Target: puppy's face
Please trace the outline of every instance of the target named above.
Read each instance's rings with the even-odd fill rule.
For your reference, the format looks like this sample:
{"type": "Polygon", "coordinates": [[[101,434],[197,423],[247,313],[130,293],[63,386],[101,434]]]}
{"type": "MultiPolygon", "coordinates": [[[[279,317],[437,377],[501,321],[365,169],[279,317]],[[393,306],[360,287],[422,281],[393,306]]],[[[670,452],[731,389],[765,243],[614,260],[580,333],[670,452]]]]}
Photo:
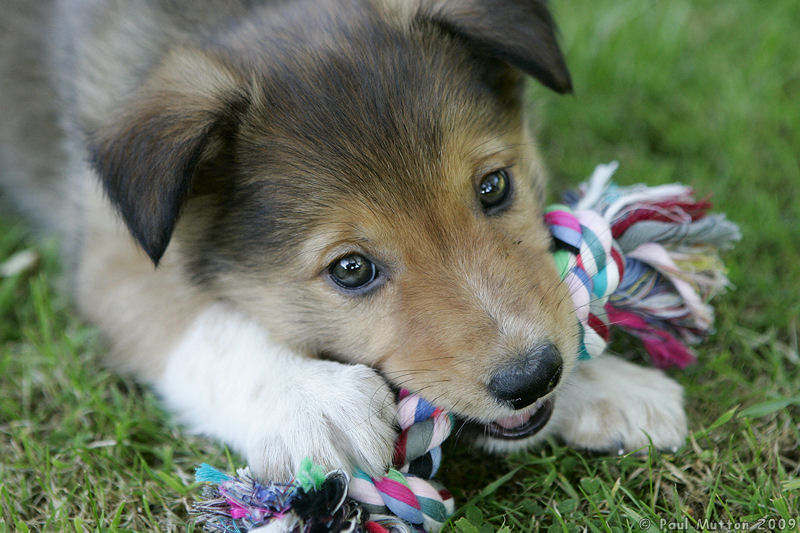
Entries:
{"type": "Polygon", "coordinates": [[[176,232],[188,271],[199,284],[244,308],[260,320],[275,338],[304,352],[375,366],[393,383],[421,393],[431,401],[469,419],[493,424],[498,436],[526,437],[537,429],[529,414],[542,411],[562,375],[573,365],[577,347],[576,325],[566,287],[560,283],[549,253],[550,237],[542,222],[543,173],[524,122],[521,75],[510,63],[533,73],[553,87],[565,91],[570,83],[552,36],[549,18],[537,2],[427,3],[395,10],[390,4],[316,2],[274,13],[234,30],[214,52],[181,52],[168,57],[126,114],[133,125],[102,135],[96,162],[111,194],[143,247],[157,260],[163,252],[182,206],[186,204],[176,232]],[[118,145],[163,130],[149,145],[171,143],[173,155],[165,156],[162,148],[139,158],[139,167],[167,163],[186,169],[166,185],[171,193],[142,198],[141,191],[119,193],[118,145]],[[191,128],[161,124],[169,115],[192,124],[191,128]],[[496,34],[499,24],[511,29],[506,36],[496,34]],[[172,198],[172,204],[160,208],[158,198],[172,198]]]}
{"type": "Polygon", "coordinates": [[[554,268],[549,250],[550,238],[541,221],[541,172],[529,143],[522,132],[488,134],[484,128],[470,130],[465,124],[458,134],[445,139],[437,160],[426,161],[428,175],[411,187],[402,177],[392,184],[395,193],[366,199],[358,195],[343,194],[301,247],[297,261],[306,267],[293,287],[272,287],[278,301],[313,305],[276,318],[295,339],[315,333],[308,349],[378,367],[395,383],[417,391],[453,412],[483,421],[501,419],[547,395],[574,361],[577,335],[571,301],[554,268]],[[497,391],[497,380],[509,371],[524,375],[518,389],[497,391]],[[539,383],[536,376],[524,376],[529,367],[547,383],[539,383]],[[554,364],[540,362],[554,353],[554,364]],[[288,325],[292,318],[300,318],[296,328],[288,325]]]}

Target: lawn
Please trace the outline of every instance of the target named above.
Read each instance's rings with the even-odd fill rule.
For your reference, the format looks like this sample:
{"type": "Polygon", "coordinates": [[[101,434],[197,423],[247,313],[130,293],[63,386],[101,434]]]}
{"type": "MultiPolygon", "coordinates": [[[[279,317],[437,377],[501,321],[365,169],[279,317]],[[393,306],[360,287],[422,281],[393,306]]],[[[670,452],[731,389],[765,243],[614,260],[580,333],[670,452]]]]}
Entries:
{"type": "MultiPolygon", "coordinates": [[[[686,445],[675,454],[611,457],[583,454],[552,442],[533,452],[493,458],[468,449],[447,447],[441,478],[455,494],[460,508],[447,530],[467,533],[493,531],[505,526],[512,531],[665,531],[681,527],[701,531],[721,521],[732,531],[739,523],[763,520],[762,531],[796,531],[800,514],[800,355],[800,51],[797,37],[800,3],[795,0],[717,2],[709,0],[601,0],[574,2],[554,1],[576,95],[562,98],[531,86],[532,118],[551,172],[553,194],[586,177],[598,162],[619,160],[618,182],[688,182],[741,225],[744,240],[724,256],[734,288],[717,301],[717,332],[697,349],[700,364],[670,373],[685,386],[691,433],[686,445]]],[[[186,512],[198,488],[192,484],[193,467],[202,460],[226,469],[240,465],[239,459],[207,440],[185,436],[171,425],[153,393],[96,366],[104,348],[94,329],[80,320],[58,287],[60,268],[53,243],[32,240],[23,224],[4,215],[0,221],[0,263],[17,251],[33,248],[41,257],[36,265],[17,275],[0,278],[0,531],[192,531],[186,512]]]]}

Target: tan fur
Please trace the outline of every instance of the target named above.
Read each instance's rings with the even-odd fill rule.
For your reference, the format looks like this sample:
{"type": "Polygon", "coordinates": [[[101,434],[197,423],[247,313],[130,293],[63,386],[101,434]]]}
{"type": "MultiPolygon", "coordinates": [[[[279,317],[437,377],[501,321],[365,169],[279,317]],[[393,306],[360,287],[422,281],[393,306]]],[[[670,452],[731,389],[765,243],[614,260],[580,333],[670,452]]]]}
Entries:
{"type": "MultiPolygon", "coordinates": [[[[576,333],[566,290],[558,281],[548,249],[549,239],[537,219],[537,203],[530,193],[533,181],[542,177],[530,158],[533,154],[520,143],[520,134],[487,141],[474,132],[473,139],[460,139],[448,146],[443,167],[447,196],[437,198],[435,209],[425,213],[400,214],[372,222],[370,230],[381,235],[379,241],[393,243],[404,266],[403,276],[374,313],[385,319],[371,326],[370,330],[395,332],[378,352],[381,357],[364,360],[384,369],[389,376],[433,398],[446,408],[485,420],[497,417],[497,406],[486,396],[485,387],[493,372],[530,346],[553,341],[565,355],[574,353],[576,333]],[[475,217],[466,201],[471,191],[464,187],[464,176],[481,177],[488,169],[509,167],[518,183],[515,211],[498,220],[475,217]],[[499,146],[512,147],[497,152],[499,146]]],[[[352,331],[364,321],[352,320],[352,331]]],[[[572,358],[566,355],[567,367],[571,366],[572,358]]]]}

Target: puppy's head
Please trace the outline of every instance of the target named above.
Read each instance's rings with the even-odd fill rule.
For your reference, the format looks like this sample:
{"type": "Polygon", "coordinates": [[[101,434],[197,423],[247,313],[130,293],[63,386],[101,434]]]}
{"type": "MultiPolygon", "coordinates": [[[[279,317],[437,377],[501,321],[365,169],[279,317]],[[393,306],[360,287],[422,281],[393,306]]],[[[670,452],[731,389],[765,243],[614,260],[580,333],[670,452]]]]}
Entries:
{"type": "Polygon", "coordinates": [[[545,422],[560,378],[574,364],[578,335],[567,289],[560,282],[549,253],[550,237],[542,222],[543,171],[525,124],[522,96],[524,71],[560,93],[570,90],[569,77],[554,37],[551,18],[540,1],[423,0],[416,2],[312,0],[258,12],[217,38],[207,50],[177,50],[168,55],[116,121],[95,135],[94,161],[110,196],[143,249],[157,263],[174,235],[191,278],[257,317],[276,339],[309,353],[373,365],[396,385],[407,387],[463,417],[489,425],[490,436],[518,439],[530,436],[545,422]]]}

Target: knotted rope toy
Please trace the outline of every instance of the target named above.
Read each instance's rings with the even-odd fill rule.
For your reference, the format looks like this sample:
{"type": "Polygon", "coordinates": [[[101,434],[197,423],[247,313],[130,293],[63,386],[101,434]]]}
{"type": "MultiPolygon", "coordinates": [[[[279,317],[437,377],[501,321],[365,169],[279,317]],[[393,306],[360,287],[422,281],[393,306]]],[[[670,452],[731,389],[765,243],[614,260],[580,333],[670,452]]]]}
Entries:
{"type": "Polygon", "coordinates": [[[429,403],[420,396],[411,394],[406,390],[400,390],[397,419],[401,432],[395,443],[393,463],[398,469],[390,469],[382,479],[375,480],[359,470],[354,473],[349,489],[349,496],[362,504],[371,517],[366,532],[375,533],[387,531],[398,532],[408,530],[394,517],[397,517],[421,531],[439,531],[449,515],[454,512],[454,502],[451,494],[432,480],[441,464],[441,445],[451,432],[454,417],[429,403]]]}
{"type": "MultiPolygon", "coordinates": [[[[729,285],[719,253],[741,237],[737,226],[720,214],[709,214],[710,202],[695,200],[692,188],[678,184],[649,187],[642,185],[622,187],[610,182],[618,163],[598,166],[588,181],[564,197],[564,203],[548,207],[544,216],[554,238],[553,256],[562,278],[570,290],[583,337],[579,357],[583,360],[602,353],[608,342],[612,325],[640,339],[655,365],[684,367],[696,358],[687,346],[698,342],[711,332],[714,311],[707,302],[729,285]]],[[[238,477],[228,476],[204,464],[197,469],[196,481],[210,483],[192,509],[207,532],[273,531],[298,532],[347,531],[373,533],[437,532],[454,510],[453,496],[431,479],[441,464],[441,445],[452,429],[453,417],[404,389],[399,395],[397,420],[402,430],[395,445],[394,466],[379,480],[356,470],[350,479],[340,469],[325,474],[322,468],[306,459],[293,480],[284,484],[260,482],[252,478],[246,468],[238,471],[238,477]]]]}
{"type": "Polygon", "coordinates": [[[599,355],[607,346],[611,324],[640,339],[655,365],[660,367],[677,366],[682,368],[696,359],[686,344],[696,344],[710,333],[713,323],[713,310],[708,301],[727,287],[728,281],[718,253],[741,238],[738,226],[720,214],[708,214],[711,204],[707,201],[695,201],[691,187],[678,184],[649,187],[642,185],[619,187],[610,181],[619,164],[614,162],[597,167],[588,182],[579,187],[579,192],[565,195],[565,203],[548,207],[544,216],[554,238],[554,257],[562,278],[570,289],[582,333],[581,359],[599,355]]]}
{"type": "Polygon", "coordinates": [[[454,500],[449,492],[432,480],[441,464],[441,445],[451,432],[454,417],[405,389],[400,391],[396,417],[402,431],[396,441],[392,468],[380,479],[371,478],[362,471],[355,471],[350,481],[340,469],[326,474],[321,467],[305,459],[292,482],[282,484],[257,482],[245,468],[239,470],[238,477],[229,476],[206,464],[199,465],[195,480],[212,484],[204,489],[203,498],[192,506],[206,531],[224,533],[251,531],[268,524],[280,532],[347,531],[374,533],[409,533],[413,531],[439,531],[446,520],[454,512],[454,500]],[[364,512],[370,516],[362,525],[361,517],[364,512]]]}

